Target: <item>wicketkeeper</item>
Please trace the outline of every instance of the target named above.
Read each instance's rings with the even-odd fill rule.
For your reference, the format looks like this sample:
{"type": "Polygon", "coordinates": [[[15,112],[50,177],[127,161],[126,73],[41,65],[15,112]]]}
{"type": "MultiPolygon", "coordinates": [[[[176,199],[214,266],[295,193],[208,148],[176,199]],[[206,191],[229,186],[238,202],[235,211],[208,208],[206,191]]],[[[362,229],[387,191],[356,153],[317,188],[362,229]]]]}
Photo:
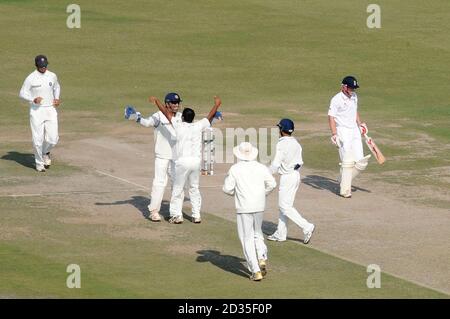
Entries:
{"type": "MultiPolygon", "coordinates": [[[[155,155],[155,163],[154,176],[151,193],[151,201],[148,207],[150,213],[149,217],[151,221],[157,222],[161,221],[160,210],[165,189],[169,176],[173,182],[173,173],[174,169],[173,152],[173,148],[176,142],[173,138],[174,134],[173,128],[169,121],[163,113],[159,111],[147,118],[143,118],[140,112],[136,111],[133,106],[128,106],[125,110],[125,119],[134,120],[142,125],[146,127],[155,127],[154,139],[155,145],[154,149],[155,155]]],[[[171,115],[171,119],[173,123],[181,122],[181,114],[178,110],[182,101],[180,95],[176,93],[170,93],[165,96],[165,107],[171,115]]]]}
{"type": "Polygon", "coordinates": [[[362,171],[366,169],[370,155],[364,156],[361,135],[367,134],[368,130],[367,125],[361,121],[358,111],[358,99],[355,90],[360,87],[355,77],[351,76],[347,76],[342,80],[341,91],[332,98],[330,104],[328,113],[329,125],[332,134],[331,139],[332,143],[338,147],[341,162],[340,189],[340,195],[346,198],[351,198],[351,188],[352,180],[362,171]]]}

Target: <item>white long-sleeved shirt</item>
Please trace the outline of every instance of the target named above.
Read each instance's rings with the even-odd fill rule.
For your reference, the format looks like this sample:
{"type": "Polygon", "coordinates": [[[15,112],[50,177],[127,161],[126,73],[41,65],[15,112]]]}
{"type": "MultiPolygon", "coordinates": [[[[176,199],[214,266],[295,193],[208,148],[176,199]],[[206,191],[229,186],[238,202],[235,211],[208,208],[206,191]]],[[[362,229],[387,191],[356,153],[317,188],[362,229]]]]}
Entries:
{"type": "Polygon", "coordinates": [[[193,157],[197,158],[201,161],[202,137],[202,133],[204,129],[212,126],[207,118],[204,118],[201,120],[193,123],[181,122],[173,124],[176,134],[176,143],[174,155],[174,160],[184,157],[193,157]]]}
{"type": "Polygon", "coordinates": [[[225,179],[223,190],[226,194],[235,196],[235,206],[238,213],[248,213],[263,212],[265,209],[266,197],[276,186],[276,181],[266,166],[256,161],[240,161],[231,167],[225,179]]]}
{"type": "MultiPolygon", "coordinates": [[[[155,146],[155,156],[159,158],[172,160],[174,156],[173,157],[174,148],[176,144],[175,133],[173,126],[161,111],[159,111],[147,118],[141,118],[140,124],[146,127],[154,126],[155,130],[154,138],[155,146]]],[[[175,116],[172,117],[172,123],[179,123],[182,121],[180,112],[177,112],[175,116]]]]}
{"type": "Polygon", "coordinates": [[[353,92],[352,96],[350,98],[346,96],[343,92],[339,92],[332,98],[330,104],[329,108],[328,115],[334,117],[337,127],[341,126],[352,129],[358,126],[356,121],[357,117],[358,99],[356,93],[353,92]]]}
{"type": "Polygon", "coordinates": [[[30,74],[25,80],[20,91],[19,96],[26,101],[33,105],[33,100],[38,97],[42,97],[43,99],[39,105],[42,106],[53,106],[53,101],[60,98],[60,85],[57,78],[56,74],[48,70],[43,74],[36,70],[30,74]]]}
{"type": "Polygon", "coordinates": [[[293,172],[296,165],[299,164],[300,166],[303,165],[302,152],[302,148],[298,141],[294,137],[290,136],[282,136],[279,140],[276,146],[276,153],[274,159],[271,164],[270,169],[271,172],[274,173],[278,172],[280,174],[288,174],[293,172]]]}

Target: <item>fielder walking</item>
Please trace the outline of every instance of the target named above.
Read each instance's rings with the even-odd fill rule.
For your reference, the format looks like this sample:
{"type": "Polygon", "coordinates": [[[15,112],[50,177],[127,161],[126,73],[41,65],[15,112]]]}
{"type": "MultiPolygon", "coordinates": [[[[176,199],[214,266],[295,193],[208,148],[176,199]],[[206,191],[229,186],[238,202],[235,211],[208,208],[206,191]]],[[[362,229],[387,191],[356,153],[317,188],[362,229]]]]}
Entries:
{"type": "Polygon", "coordinates": [[[294,131],[294,124],[292,120],[288,119],[282,119],[278,125],[280,133],[280,138],[277,144],[275,157],[271,164],[270,169],[272,174],[277,172],[281,175],[279,189],[279,216],[277,230],[271,235],[267,237],[268,240],[275,241],[286,241],[288,229],[288,219],[290,219],[298,226],[302,229],[304,236],[304,244],[308,243],[315,229],[315,225],[309,222],[293,207],[296,193],[300,185],[301,180],[300,169],[303,165],[302,152],[302,148],[298,141],[291,135],[294,131]]]}
{"type": "Polygon", "coordinates": [[[51,164],[50,151],[55,147],[59,140],[58,131],[58,116],[56,108],[60,105],[60,86],[56,74],[48,70],[48,61],[46,56],[42,55],[37,55],[35,59],[36,70],[29,75],[25,80],[20,90],[19,97],[30,103],[30,124],[31,128],[36,170],[40,172],[45,172],[46,168],[49,168],[51,164]]]}
{"type": "Polygon", "coordinates": [[[192,207],[192,221],[195,223],[201,223],[201,217],[200,213],[202,200],[199,188],[201,163],[202,135],[203,130],[210,127],[212,122],[221,103],[220,98],[216,96],[214,99],[214,105],[206,118],[194,123],[195,114],[194,110],[190,108],[185,108],[182,113],[182,122],[173,121],[172,114],[154,97],[150,97],[150,101],[154,103],[173,125],[175,132],[174,138],[176,141],[174,151],[175,173],[170,204],[170,223],[179,224],[183,223],[183,218],[182,209],[184,197],[184,188],[187,182],[189,191],[189,195],[192,207]]]}
{"type": "MultiPolygon", "coordinates": [[[[133,107],[130,106],[125,109],[125,117],[130,120],[134,120],[142,125],[146,127],[155,127],[154,141],[155,163],[154,176],[151,193],[151,201],[148,207],[150,220],[154,222],[161,222],[160,212],[162,200],[169,176],[173,186],[173,173],[174,169],[173,152],[173,148],[176,142],[173,138],[174,134],[172,125],[163,112],[159,111],[147,118],[143,118],[140,112],[136,111],[133,107]]],[[[178,111],[182,100],[179,94],[175,93],[168,93],[165,97],[165,110],[167,110],[167,114],[171,114],[171,121],[174,123],[181,122],[181,113],[178,111]]]]}
{"type": "Polygon", "coordinates": [[[355,90],[360,87],[355,77],[351,76],[346,76],[341,83],[341,92],[337,93],[331,100],[328,113],[328,120],[331,133],[331,142],[339,148],[339,155],[341,163],[340,176],[340,195],[346,198],[351,198],[351,188],[352,180],[362,171],[366,169],[370,155],[364,156],[361,135],[367,134],[368,130],[367,125],[360,120],[358,109],[358,99],[355,90]]]}
{"type": "Polygon", "coordinates": [[[276,181],[266,166],[256,161],[258,154],[258,149],[254,147],[248,142],[242,142],[240,145],[233,148],[233,153],[239,161],[231,167],[224,181],[223,190],[227,195],[234,195],[235,199],[235,205],[237,212],[237,223],[238,235],[242,246],[248,269],[252,274],[250,280],[259,281],[266,275],[267,271],[266,267],[268,254],[267,247],[264,242],[264,238],[262,230],[263,215],[265,209],[266,197],[276,186],[276,181]]]}

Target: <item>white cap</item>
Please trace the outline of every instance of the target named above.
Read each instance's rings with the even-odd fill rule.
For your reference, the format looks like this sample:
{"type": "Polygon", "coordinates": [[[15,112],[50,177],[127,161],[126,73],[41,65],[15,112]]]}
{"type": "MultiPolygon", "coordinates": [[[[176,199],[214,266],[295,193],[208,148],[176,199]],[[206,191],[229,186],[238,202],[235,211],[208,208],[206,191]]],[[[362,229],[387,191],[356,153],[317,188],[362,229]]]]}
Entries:
{"type": "Polygon", "coordinates": [[[241,142],[240,145],[233,148],[233,154],[239,159],[245,161],[251,161],[256,159],[258,155],[258,149],[252,146],[252,144],[248,142],[241,142]]]}

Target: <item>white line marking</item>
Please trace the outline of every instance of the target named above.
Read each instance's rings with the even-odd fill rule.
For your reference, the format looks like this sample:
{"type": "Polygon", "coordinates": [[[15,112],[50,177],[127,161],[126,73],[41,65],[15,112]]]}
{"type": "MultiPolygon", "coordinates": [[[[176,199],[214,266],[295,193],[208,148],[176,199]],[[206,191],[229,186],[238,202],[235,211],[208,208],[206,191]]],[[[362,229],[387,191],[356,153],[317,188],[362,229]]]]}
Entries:
{"type": "Polygon", "coordinates": [[[6,198],[10,197],[14,198],[29,197],[38,197],[49,196],[70,195],[79,195],[100,194],[106,194],[120,192],[134,192],[139,191],[141,190],[133,189],[126,189],[126,190],[104,191],[76,191],[60,192],[40,193],[22,194],[18,194],[0,195],[0,198],[6,198]]]}
{"type": "Polygon", "coordinates": [[[97,170],[95,171],[103,175],[116,179],[129,184],[139,187],[147,191],[151,191],[150,190],[149,188],[142,185],[138,184],[135,183],[119,177],[115,176],[112,175],[101,171],[97,170]]]}
{"type": "MultiPolygon", "coordinates": [[[[101,174],[118,180],[132,185],[137,186],[147,191],[150,191],[150,188],[144,186],[130,181],[123,178],[112,175],[102,171],[97,170],[95,171],[101,174]]],[[[222,187],[222,185],[214,185],[210,186],[200,186],[200,188],[215,188],[222,187]]]]}
{"type": "MultiPolygon", "coordinates": [[[[0,195],[0,198],[13,198],[34,197],[54,196],[67,195],[80,195],[99,194],[103,194],[119,192],[134,192],[142,190],[150,191],[150,188],[144,186],[116,176],[107,173],[102,171],[96,170],[97,173],[110,177],[129,184],[136,186],[140,188],[140,190],[133,189],[110,191],[78,191],[58,192],[42,193],[20,194],[16,194],[0,195]]],[[[200,186],[200,188],[218,188],[223,186],[221,185],[213,185],[209,186],[200,186]]]]}

